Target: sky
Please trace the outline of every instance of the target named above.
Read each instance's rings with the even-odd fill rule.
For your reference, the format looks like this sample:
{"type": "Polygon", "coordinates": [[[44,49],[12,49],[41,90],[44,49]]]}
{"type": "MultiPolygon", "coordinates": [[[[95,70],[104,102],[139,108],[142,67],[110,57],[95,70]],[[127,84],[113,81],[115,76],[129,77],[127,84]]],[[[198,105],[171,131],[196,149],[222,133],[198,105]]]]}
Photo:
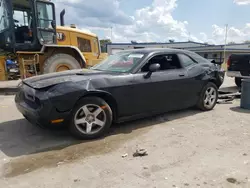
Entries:
{"type": "Polygon", "coordinates": [[[167,42],[172,39],[178,42],[192,41],[213,44],[225,44],[226,25],[228,25],[228,33],[227,42],[233,42],[240,43],[250,39],[250,0],[53,0],[56,5],[57,18],[59,19],[59,14],[62,9],[66,9],[65,21],[66,25],[75,24],[80,29],[97,34],[100,39],[110,39],[114,42],[129,42],[133,41],[142,42],[167,42]]]}

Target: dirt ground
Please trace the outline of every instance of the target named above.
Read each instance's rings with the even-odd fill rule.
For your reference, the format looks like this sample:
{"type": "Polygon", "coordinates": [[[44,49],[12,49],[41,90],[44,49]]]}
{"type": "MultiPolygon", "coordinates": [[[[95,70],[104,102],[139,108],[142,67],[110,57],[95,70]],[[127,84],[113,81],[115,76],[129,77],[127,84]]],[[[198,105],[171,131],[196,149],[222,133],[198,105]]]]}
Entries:
{"type": "MultiPolygon", "coordinates": [[[[78,187],[97,188],[127,187],[131,188],[144,187],[158,188],[179,187],[219,187],[230,188],[239,187],[246,188],[250,187],[250,111],[241,109],[239,99],[225,104],[218,104],[213,111],[203,112],[193,109],[169,113],[163,115],[113,126],[109,134],[103,139],[92,141],[76,141],[65,130],[55,131],[43,130],[28,123],[15,108],[13,96],[0,96],[0,183],[1,187],[35,188],[39,187],[58,188],[78,187]],[[141,157],[133,157],[133,153],[140,148],[146,149],[149,155],[141,157]]],[[[226,79],[224,85],[225,89],[235,90],[234,84],[231,79],[226,79]]]]}

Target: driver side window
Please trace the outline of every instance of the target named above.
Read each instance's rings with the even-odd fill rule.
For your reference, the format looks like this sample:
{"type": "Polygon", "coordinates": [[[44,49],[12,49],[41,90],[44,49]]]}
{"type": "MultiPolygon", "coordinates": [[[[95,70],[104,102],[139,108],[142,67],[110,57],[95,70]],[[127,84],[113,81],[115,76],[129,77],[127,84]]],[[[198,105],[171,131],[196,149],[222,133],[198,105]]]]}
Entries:
{"type": "Polygon", "coordinates": [[[157,55],[153,57],[142,67],[141,72],[148,72],[151,64],[160,64],[160,68],[159,71],[162,71],[174,69],[178,69],[182,68],[178,58],[176,54],[166,54],[162,55],[157,55]]]}
{"type": "Polygon", "coordinates": [[[28,9],[20,10],[16,7],[14,7],[14,11],[13,16],[15,28],[15,37],[16,43],[23,44],[23,43],[27,44],[32,42],[33,40],[33,32],[31,14],[32,14],[31,9],[28,9]]]}
{"type": "Polygon", "coordinates": [[[17,24],[14,24],[18,27],[25,26],[29,26],[28,21],[28,16],[26,11],[14,10],[13,19],[14,17],[14,22],[17,24]]]}

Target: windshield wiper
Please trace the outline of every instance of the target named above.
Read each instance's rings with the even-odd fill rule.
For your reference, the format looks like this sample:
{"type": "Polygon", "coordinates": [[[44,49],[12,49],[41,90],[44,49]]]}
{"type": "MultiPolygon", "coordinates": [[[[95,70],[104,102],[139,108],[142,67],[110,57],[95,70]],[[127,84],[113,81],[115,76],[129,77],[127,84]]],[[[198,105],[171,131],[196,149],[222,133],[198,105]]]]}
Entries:
{"type": "Polygon", "coordinates": [[[100,71],[104,71],[106,70],[96,69],[89,69],[92,70],[100,71]]]}
{"type": "MultiPolygon", "coordinates": [[[[80,71],[82,72],[77,72],[76,75],[85,75],[89,73],[93,73],[90,71],[91,72],[80,71]]],[[[98,72],[103,72],[103,70],[93,69],[92,70],[100,71],[98,72]]]]}

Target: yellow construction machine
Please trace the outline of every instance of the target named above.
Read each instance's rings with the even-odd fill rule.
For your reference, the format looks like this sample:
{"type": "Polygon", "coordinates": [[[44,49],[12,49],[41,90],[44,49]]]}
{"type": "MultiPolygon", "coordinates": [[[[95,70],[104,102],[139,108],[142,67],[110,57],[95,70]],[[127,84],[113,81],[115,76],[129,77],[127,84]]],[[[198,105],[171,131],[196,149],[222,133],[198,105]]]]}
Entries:
{"type": "Polygon", "coordinates": [[[54,3],[48,0],[0,0],[0,80],[6,80],[19,78],[24,78],[42,74],[43,74],[81,68],[88,68],[98,63],[107,57],[107,53],[101,53],[100,44],[97,35],[77,29],[75,25],[71,25],[67,27],[64,24],[64,18],[65,10],[61,11],[60,18],[61,26],[57,26],[56,19],[55,7],[54,3]]]}

